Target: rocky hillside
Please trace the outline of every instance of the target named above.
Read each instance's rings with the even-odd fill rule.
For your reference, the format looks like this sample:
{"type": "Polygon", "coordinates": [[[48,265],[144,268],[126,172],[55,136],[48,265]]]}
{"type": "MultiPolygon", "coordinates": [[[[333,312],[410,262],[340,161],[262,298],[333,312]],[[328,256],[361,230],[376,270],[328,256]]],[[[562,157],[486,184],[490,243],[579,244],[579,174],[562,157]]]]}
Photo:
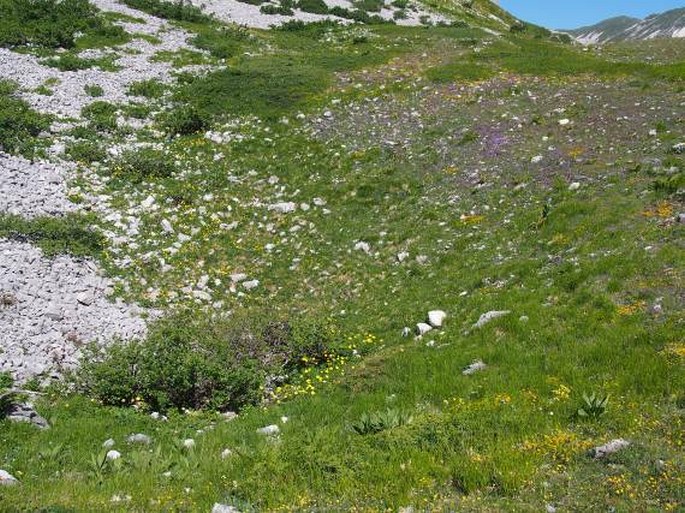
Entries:
{"type": "Polygon", "coordinates": [[[685,102],[685,47],[670,39],[639,45],[608,45],[587,50],[510,16],[489,0],[314,0],[169,2],[161,0],[0,0],[0,513],[273,513],[466,511],[681,511],[685,503],[685,259],[685,102]]]}
{"type": "Polygon", "coordinates": [[[685,38],[685,8],[678,8],[663,13],[651,15],[644,19],[640,19],[624,16],[607,19],[597,24],[576,29],[563,31],[575,37],[581,44],[598,44],[610,42],[644,40],[659,38],[685,38]]]}

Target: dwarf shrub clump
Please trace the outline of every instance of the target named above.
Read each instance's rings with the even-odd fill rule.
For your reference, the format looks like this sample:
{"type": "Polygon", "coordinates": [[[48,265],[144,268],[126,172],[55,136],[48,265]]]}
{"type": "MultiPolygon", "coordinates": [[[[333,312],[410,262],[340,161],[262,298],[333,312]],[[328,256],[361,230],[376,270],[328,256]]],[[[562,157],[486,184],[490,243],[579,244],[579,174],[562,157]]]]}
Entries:
{"type": "Polygon", "coordinates": [[[199,320],[187,312],[156,322],[145,339],[124,344],[115,343],[105,348],[91,346],[86,350],[82,365],[75,378],[76,384],[80,391],[108,405],[130,406],[136,404],[157,411],[186,408],[191,409],[236,410],[259,402],[268,391],[265,385],[282,382],[305,366],[342,346],[334,328],[306,322],[271,322],[258,327],[248,322],[219,320],[199,320]]]}
{"type": "Polygon", "coordinates": [[[100,41],[109,40],[120,42],[125,40],[125,33],[122,28],[112,24],[97,14],[98,10],[87,0],[0,0],[0,47],[16,47],[30,45],[46,48],[73,48],[78,34],[100,41]]]}
{"type": "Polygon", "coordinates": [[[11,153],[15,152],[26,153],[32,146],[40,132],[47,130],[50,124],[50,118],[32,110],[25,101],[21,100],[16,94],[16,86],[9,82],[0,80],[0,151],[11,153]]]}

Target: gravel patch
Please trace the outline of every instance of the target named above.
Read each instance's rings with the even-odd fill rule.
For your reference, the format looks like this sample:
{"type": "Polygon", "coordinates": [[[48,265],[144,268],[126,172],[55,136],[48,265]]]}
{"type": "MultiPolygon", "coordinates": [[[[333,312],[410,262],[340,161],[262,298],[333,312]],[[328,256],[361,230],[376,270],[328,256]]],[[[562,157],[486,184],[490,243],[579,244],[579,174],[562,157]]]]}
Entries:
{"type": "Polygon", "coordinates": [[[66,182],[72,167],[65,163],[60,166],[42,161],[32,162],[22,157],[13,156],[0,152],[0,213],[19,215],[29,218],[48,215],[59,215],[77,210],[77,206],[68,200],[66,182]]]}
{"type": "Polygon", "coordinates": [[[0,239],[0,290],[4,299],[0,307],[0,325],[4,326],[0,334],[0,371],[10,371],[19,384],[35,376],[57,378],[63,370],[76,366],[82,345],[90,342],[105,343],[117,338],[128,339],[139,337],[146,333],[146,323],[140,316],[142,308],[124,303],[118,299],[112,302],[107,297],[112,291],[111,282],[100,274],[96,265],[91,260],[79,260],[63,255],[51,259],[44,256],[42,251],[29,244],[0,239]]]}
{"type": "MultiPolygon", "coordinates": [[[[347,24],[352,22],[350,20],[331,15],[323,15],[306,12],[293,8],[293,15],[267,14],[262,13],[259,6],[244,3],[237,0],[191,0],[192,4],[215,16],[220,20],[250,27],[265,29],[295,20],[302,21],[306,23],[315,22],[328,19],[347,24]]],[[[424,7],[416,5],[416,11],[405,10],[406,18],[395,20],[398,25],[404,25],[413,26],[421,24],[420,17],[425,16],[433,23],[447,20],[444,16],[428,11],[424,7]]],[[[352,11],[357,9],[352,2],[347,0],[325,0],[327,7],[341,7],[352,11]]],[[[388,4],[380,13],[368,13],[372,15],[376,14],[385,19],[392,20],[397,9],[388,4]]]]}

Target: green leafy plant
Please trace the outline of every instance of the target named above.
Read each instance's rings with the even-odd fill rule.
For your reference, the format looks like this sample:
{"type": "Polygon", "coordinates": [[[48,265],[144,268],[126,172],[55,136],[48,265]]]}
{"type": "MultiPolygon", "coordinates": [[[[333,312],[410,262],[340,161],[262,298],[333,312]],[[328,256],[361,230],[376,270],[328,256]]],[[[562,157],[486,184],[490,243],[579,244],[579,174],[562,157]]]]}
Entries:
{"type": "Polygon", "coordinates": [[[593,392],[591,395],[583,394],[583,402],[581,406],[576,412],[576,416],[581,419],[589,419],[594,420],[598,419],[606,414],[608,405],[609,396],[607,395],[602,397],[598,396],[593,392]]]}
{"type": "Polygon", "coordinates": [[[0,151],[27,153],[36,144],[38,135],[43,131],[48,129],[50,124],[50,117],[38,113],[32,110],[25,101],[21,100],[16,94],[16,86],[11,82],[0,80],[0,151]]]}
{"type": "Polygon", "coordinates": [[[389,409],[384,411],[362,414],[358,421],[351,424],[351,429],[359,435],[364,435],[375,434],[387,430],[402,426],[411,423],[413,419],[411,415],[396,409],[389,409]]]}

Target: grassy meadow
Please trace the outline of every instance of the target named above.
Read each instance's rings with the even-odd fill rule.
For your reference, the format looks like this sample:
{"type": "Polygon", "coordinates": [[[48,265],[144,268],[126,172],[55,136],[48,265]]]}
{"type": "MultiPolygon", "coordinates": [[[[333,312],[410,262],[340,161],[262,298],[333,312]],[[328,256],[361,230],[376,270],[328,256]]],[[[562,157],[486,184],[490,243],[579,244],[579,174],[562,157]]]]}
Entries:
{"type": "MultiPolygon", "coordinates": [[[[685,504],[685,225],[677,218],[685,209],[685,159],[677,147],[685,134],[685,62],[679,49],[655,45],[653,63],[631,45],[588,51],[541,36],[531,28],[495,36],[473,26],[417,27],[317,24],[262,31],[228,27],[204,16],[159,10],[158,2],[131,0],[125,3],[170,19],[192,33],[199,53],[162,54],[159,59],[219,66],[205,74],[179,74],[174,84],[140,83],[131,88],[131,103],[114,105],[104,97],[83,112],[85,124],[66,133],[66,156],[80,168],[71,189],[78,204],[97,193],[120,218],[106,216],[98,207],[66,219],[0,217],[0,237],[29,239],[49,253],[94,257],[114,280],[116,296],[164,312],[169,318],[152,322],[149,339],[120,349],[93,353],[85,368],[60,384],[28,383],[42,392],[35,405],[52,426],[48,431],[0,420],[0,464],[22,483],[0,489],[1,512],[207,512],[218,502],[244,512],[683,511],[685,504]],[[443,327],[415,338],[414,327],[436,308],[448,313],[443,327]],[[602,459],[591,458],[590,449],[619,437],[631,441],[630,447],[602,459]],[[483,312],[510,311],[480,328],[473,327],[483,312]],[[149,446],[126,442],[133,432],[151,436],[149,446]],[[122,457],[110,460],[102,443],[110,438],[122,457]],[[117,122],[118,118],[150,120],[138,130],[117,122]],[[267,437],[256,430],[276,424],[281,434],[267,437]],[[478,373],[462,373],[475,360],[486,364],[478,373]]],[[[10,84],[0,86],[0,148],[39,156],[46,121],[20,101],[10,84]]],[[[100,46],[108,19],[97,17],[85,32],[100,46]]]]}

